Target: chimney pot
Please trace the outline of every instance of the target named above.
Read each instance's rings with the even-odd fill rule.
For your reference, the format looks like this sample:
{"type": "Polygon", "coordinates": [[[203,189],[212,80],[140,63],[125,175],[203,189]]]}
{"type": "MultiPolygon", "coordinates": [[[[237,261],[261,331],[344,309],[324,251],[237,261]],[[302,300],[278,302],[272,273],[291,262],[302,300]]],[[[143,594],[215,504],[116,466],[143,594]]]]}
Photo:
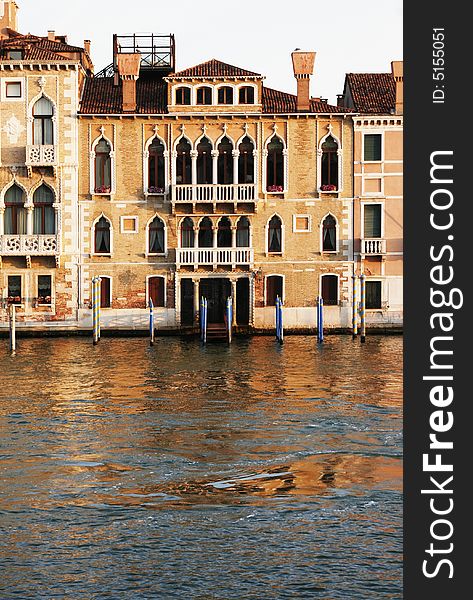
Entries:
{"type": "Polygon", "coordinates": [[[8,29],[16,31],[18,30],[18,25],[17,16],[18,6],[15,1],[9,0],[11,1],[0,0],[0,39],[7,38],[9,37],[8,29]]]}
{"type": "Polygon", "coordinates": [[[395,114],[403,114],[403,61],[392,61],[391,64],[392,75],[393,75],[395,82],[395,114]]]}
{"type": "Polygon", "coordinates": [[[297,110],[300,112],[308,112],[310,109],[310,77],[313,73],[316,54],[315,52],[308,52],[297,50],[291,54],[293,66],[294,75],[297,81],[297,110]]]}
{"type": "Polygon", "coordinates": [[[55,41],[55,30],[48,30],[48,40],[53,41],[55,41]]]}
{"type": "Polygon", "coordinates": [[[119,77],[122,81],[122,107],[124,112],[134,112],[136,109],[136,82],[139,76],[141,61],[141,53],[119,53],[117,56],[117,64],[119,77]]]}
{"type": "Polygon", "coordinates": [[[88,55],[90,56],[91,52],[91,41],[89,40],[84,40],[84,48],[88,55]]]}

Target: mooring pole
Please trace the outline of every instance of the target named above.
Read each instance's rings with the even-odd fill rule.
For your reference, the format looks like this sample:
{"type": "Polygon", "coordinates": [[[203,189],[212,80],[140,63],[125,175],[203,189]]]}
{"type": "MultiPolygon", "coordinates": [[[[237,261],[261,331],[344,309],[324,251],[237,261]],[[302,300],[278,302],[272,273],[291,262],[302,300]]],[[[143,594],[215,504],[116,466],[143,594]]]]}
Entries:
{"type": "Polygon", "coordinates": [[[318,342],[323,342],[324,337],[323,328],[323,299],[320,295],[317,299],[317,338],[318,342]]]}
{"type": "Polygon", "coordinates": [[[277,296],[275,302],[275,328],[276,340],[280,341],[279,340],[279,296],[277,296]]]}
{"type": "Polygon", "coordinates": [[[360,327],[361,341],[363,344],[366,340],[366,282],[365,275],[363,272],[360,276],[360,314],[361,322],[360,327]]]}
{"type": "Polygon", "coordinates": [[[13,357],[16,353],[16,306],[13,304],[10,305],[9,315],[10,317],[9,322],[10,328],[9,326],[10,332],[10,350],[13,357]]]}
{"type": "Polygon", "coordinates": [[[202,297],[201,304],[200,316],[201,336],[201,342],[206,345],[207,327],[207,308],[208,306],[206,298],[202,297]]]}
{"type": "Polygon", "coordinates": [[[227,321],[228,339],[228,343],[231,344],[232,340],[232,326],[233,322],[232,305],[232,298],[228,296],[227,301],[227,321]]]}
{"type": "Polygon", "coordinates": [[[100,339],[100,281],[101,281],[99,277],[94,277],[92,280],[92,307],[93,329],[93,344],[97,345],[100,339]]]}
{"type": "Polygon", "coordinates": [[[275,304],[276,316],[276,337],[277,341],[282,344],[284,339],[283,324],[283,320],[282,305],[283,307],[282,299],[277,296],[275,304]]]}
{"type": "Polygon", "coordinates": [[[150,342],[150,346],[154,345],[155,332],[154,323],[154,308],[152,298],[150,298],[149,301],[149,324],[150,342]]]}
{"type": "Polygon", "coordinates": [[[353,284],[353,288],[352,293],[353,293],[352,304],[352,336],[354,340],[358,333],[358,318],[357,295],[357,278],[356,274],[353,274],[352,277],[353,284]]]}

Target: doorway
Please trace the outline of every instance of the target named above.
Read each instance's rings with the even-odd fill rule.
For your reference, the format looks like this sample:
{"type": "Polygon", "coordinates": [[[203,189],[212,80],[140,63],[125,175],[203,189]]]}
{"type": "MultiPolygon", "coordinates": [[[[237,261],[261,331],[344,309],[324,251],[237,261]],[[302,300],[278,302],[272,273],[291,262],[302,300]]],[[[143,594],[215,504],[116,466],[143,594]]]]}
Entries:
{"type": "Polygon", "coordinates": [[[180,285],[181,307],[181,326],[194,326],[194,282],[190,278],[181,279],[180,285]]]}
{"type": "Polygon", "coordinates": [[[219,278],[210,278],[206,279],[201,279],[200,282],[199,297],[206,297],[208,304],[208,323],[224,323],[224,319],[227,299],[231,294],[231,283],[229,279],[219,278]]]}
{"type": "Polygon", "coordinates": [[[245,326],[249,324],[249,286],[250,280],[247,278],[239,278],[236,283],[236,320],[238,325],[245,326]]]}

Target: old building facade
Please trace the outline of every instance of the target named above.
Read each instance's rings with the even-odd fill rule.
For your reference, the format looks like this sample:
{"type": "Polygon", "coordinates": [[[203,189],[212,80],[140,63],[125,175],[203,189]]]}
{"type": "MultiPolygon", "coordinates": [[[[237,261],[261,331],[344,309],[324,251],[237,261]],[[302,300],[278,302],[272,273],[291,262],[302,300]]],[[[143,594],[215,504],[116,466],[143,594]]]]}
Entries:
{"type": "Polygon", "coordinates": [[[77,266],[79,255],[77,232],[78,152],[78,103],[81,87],[93,68],[87,52],[82,48],[70,46],[65,38],[50,31],[47,37],[18,34],[17,29],[17,3],[0,1],[0,322],[6,325],[8,304],[16,304],[20,325],[39,326],[49,322],[50,326],[77,327],[77,266]]]}
{"type": "Polygon", "coordinates": [[[366,287],[367,323],[373,326],[401,326],[403,317],[403,62],[394,61],[390,73],[351,73],[346,76],[344,91],[339,98],[339,104],[352,108],[357,113],[352,117],[354,132],[354,188],[353,219],[354,263],[356,272],[366,274],[366,287]]]}
{"type": "Polygon", "coordinates": [[[274,327],[274,305],[276,294],[284,299],[287,326],[295,329],[315,327],[315,299],[319,293],[325,297],[327,321],[334,326],[349,325],[351,280],[352,126],[348,111],[308,97],[315,54],[296,52],[292,58],[298,86],[297,96],[266,88],[263,75],[214,60],[177,72],[174,68],[174,38],[116,36],[114,62],[108,69],[86,82],[79,115],[80,163],[79,207],[82,245],[80,299],[84,319],[90,302],[90,278],[102,277],[102,320],[112,328],[146,325],[148,299],[153,298],[159,328],[181,328],[196,325],[201,295],[209,299],[209,319],[221,320],[226,296],[233,298],[235,325],[263,328],[274,327]]]}

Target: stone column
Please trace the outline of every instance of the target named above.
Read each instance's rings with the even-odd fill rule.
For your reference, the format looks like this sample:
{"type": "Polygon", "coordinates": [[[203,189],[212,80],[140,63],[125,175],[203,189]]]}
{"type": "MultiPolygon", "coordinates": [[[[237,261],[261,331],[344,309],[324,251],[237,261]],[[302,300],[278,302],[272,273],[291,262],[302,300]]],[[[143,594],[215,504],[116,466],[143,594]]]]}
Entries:
{"type": "Polygon", "coordinates": [[[233,184],[236,185],[238,184],[238,176],[239,178],[238,170],[238,166],[239,156],[240,154],[238,150],[234,150],[232,151],[233,161],[233,184]]]}
{"type": "Polygon", "coordinates": [[[25,208],[27,212],[26,227],[26,231],[27,235],[33,235],[33,211],[34,207],[33,204],[27,203],[26,202],[25,207],[25,208]]]}
{"type": "Polygon", "coordinates": [[[231,286],[232,308],[232,325],[235,326],[237,325],[236,315],[237,303],[237,280],[232,278],[231,282],[231,286]]]}
{"type": "Polygon", "coordinates": [[[195,149],[190,151],[191,161],[191,179],[192,185],[196,185],[197,183],[197,161],[198,153],[195,149]]]}
{"type": "Polygon", "coordinates": [[[55,231],[56,235],[60,235],[60,224],[61,226],[60,219],[60,211],[61,205],[58,203],[53,203],[53,208],[55,212],[55,231]]]}
{"type": "Polygon", "coordinates": [[[193,279],[194,291],[194,319],[195,323],[199,324],[199,311],[200,307],[199,290],[199,279],[193,279]]]}
{"type": "Polygon", "coordinates": [[[1,205],[0,208],[0,235],[4,235],[4,218],[5,206],[1,205]]]}
{"type": "Polygon", "coordinates": [[[219,153],[218,150],[213,150],[211,151],[212,161],[212,183],[217,185],[218,181],[218,157],[219,153]]]}

